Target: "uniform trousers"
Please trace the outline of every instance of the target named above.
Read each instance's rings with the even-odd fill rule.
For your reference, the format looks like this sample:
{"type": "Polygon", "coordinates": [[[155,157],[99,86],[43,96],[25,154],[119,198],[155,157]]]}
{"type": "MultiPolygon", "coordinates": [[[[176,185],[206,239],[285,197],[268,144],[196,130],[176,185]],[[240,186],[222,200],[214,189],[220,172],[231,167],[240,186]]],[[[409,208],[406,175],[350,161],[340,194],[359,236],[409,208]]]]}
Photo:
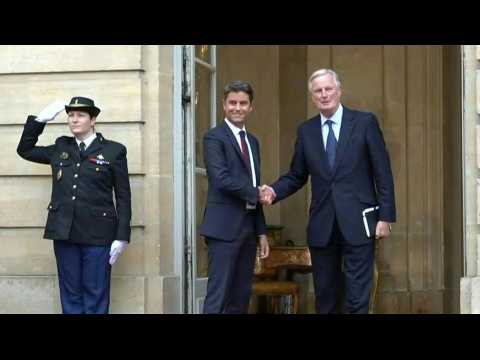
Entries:
{"type": "Polygon", "coordinates": [[[57,265],[62,311],[65,314],[107,314],[109,309],[110,297],[110,288],[111,266],[109,263],[109,256],[110,246],[95,246],[72,243],[68,241],[64,241],[54,240],[54,251],[57,265]]]}

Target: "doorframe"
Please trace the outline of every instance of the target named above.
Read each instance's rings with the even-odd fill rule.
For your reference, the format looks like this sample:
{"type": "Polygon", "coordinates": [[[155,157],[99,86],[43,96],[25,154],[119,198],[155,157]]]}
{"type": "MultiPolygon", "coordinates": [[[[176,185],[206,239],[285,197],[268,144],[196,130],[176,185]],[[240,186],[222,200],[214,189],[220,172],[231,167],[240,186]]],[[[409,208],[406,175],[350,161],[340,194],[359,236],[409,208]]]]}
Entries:
{"type": "Polygon", "coordinates": [[[185,231],[184,236],[184,268],[185,280],[184,284],[185,298],[184,311],[191,314],[195,312],[196,285],[195,278],[195,234],[196,216],[193,202],[196,198],[195,175],[195,112],[192,104],[195,100],[195,45],[182,45],[182,103],[184,131],[183,130],[184,142],[184,184],[184,227],[185,231]]]}
{"type": "Polygon", "coordinates": [[[173,209],[173,221],[174,253],[174,272],[180,276],[180,285],[178,297],[180,302],[180,311],[185,314],[186,298],[186,282],[184,268],[185,270],[185,196],[185,183],[184,178],[185,170],[184,151],[185,153],[184,121],[182,92],[183,76],[183,46],[179,45],[174,45],[173,50],[173,180],[173,209]]]}
{"type": "Polygon", "coordinates": [[[475,45],[461,45],[462,79],[462,174],[463,178],[462,183],[463,208],[464,212],[463,217],[463,263],[464,267],[463,272],[463,277],[477,277],[479,273],[478,266],[478,250],[477,210],[478,205],[477,201],[477,181],[478,177],[477,156],[477,136],[476,132],[478,118],[477,107],[477,80],[478,72],[477,65],[478,61],[476,55],[477,50],[475,45]]]}
{"type": "Polygon", "coordinates": [[[196,151],[195,146],[196,132],[196,116],[195,112],[196,94],[195,76],[197,64],[209,67],[213,67],[210,98],[211,105],[212,125],[215,120],[216,115],[216,50],[214,45],[210,50],[212,58],[210,65],[196,58],[196,45],[176,45],[174,49],[174,166],[174,232],[176,248],[175,255],[175,268],[181,275],[181,308],[184,313],[201,313],[201,304],[199,300],[206,291],[207,278],[197,278],[197,261],[196,242],[197,238],[196,199],[196,175],[204,169],[196,169],[196,151]]]}

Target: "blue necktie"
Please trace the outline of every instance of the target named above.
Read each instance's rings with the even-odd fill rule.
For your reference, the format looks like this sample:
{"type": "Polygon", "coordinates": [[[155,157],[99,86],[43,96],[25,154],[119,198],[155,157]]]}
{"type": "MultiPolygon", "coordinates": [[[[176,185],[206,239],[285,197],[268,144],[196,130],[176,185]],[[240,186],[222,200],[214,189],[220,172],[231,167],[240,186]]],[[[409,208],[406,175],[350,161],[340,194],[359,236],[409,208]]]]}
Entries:
{"type": "Polygon", "coordinates": [[[326,150],[328,161],[330,165],[330,168],[333,169],[335,161],[335,160],[337,141],[334,134],[332,127],[333,121],[331,120],[327,120],[326,123],[328,125],[329,129],[326,145],[326,150]]]}

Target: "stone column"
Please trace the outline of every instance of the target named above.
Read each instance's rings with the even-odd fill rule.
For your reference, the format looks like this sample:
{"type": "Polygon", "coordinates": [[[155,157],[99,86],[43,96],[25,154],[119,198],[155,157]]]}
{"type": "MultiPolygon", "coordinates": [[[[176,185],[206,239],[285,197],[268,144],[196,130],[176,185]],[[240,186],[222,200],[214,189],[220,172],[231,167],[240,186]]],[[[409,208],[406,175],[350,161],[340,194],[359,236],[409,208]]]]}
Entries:
{"type": "Polygon", "coordinates": [[[479,120],[480,100],[479,96],[480,92],[480,46],[463,46],[463,65],[464,69],[463,84],[464,91],[463,98],[464,102],[463,111],[463,185],[465,231],[464,236],[464,276],[461,280],[460,295],[460,313],[480,313],[480,291],[479,240],[478,227],[480,223],[480,217],[478,213],[480,198],[478,188],[480,184],[479,173],[479,164],[480,156],[476,156],[480,150],[480,129],[479,120]]]}

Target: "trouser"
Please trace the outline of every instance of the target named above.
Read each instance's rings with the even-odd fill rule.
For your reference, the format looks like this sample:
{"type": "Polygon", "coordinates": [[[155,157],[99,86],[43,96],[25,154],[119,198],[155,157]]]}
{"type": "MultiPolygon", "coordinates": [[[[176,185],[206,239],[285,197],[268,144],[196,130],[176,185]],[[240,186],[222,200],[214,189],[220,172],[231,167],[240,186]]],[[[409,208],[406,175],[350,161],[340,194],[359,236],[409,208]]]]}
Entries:
{"type": "Polygon", "coordinates": [[[337,313],[342,306],[343,300],[345,300],[345,313],[368,313],[371,287],[372,287],[374,264],[374,241],[368,244],[356,246],[346,243],[336,220],[335,219],[329,243],[324,247],[310,247],[313,271],[313,276],[315,292],[315,305],[317,313],[322,314],[337,313]],[[345,299],[341,299],[342,290],[342,284],[344,285],[345,299]],[[343,261],[343,273],[342,270],[342,259],[343,261]]]}
{"type": "Polygon", "coordinates": [[[208,252],[209,261],[208,266],[208,273],[207,294],[205,299],[203,312],[206,314],[210,313],[215,314],[225,313],[226,314],[242,314],[247,313],[252,289],[257,244],[255,230],[255,215],[248,213],[246,216],[238,236],[231,242],[211,238],[207,238],[208,252]]]}
{"type": "Polygon", "coordinates": [[[109,256],[110,246],[95,246],[74,244],[67,241],[54,241],[54,250],[57,264],[62,312],[65,314],[107,314],[109,309],[110,297],[110,286],[111,266],[109,263],[109,256]]]}

